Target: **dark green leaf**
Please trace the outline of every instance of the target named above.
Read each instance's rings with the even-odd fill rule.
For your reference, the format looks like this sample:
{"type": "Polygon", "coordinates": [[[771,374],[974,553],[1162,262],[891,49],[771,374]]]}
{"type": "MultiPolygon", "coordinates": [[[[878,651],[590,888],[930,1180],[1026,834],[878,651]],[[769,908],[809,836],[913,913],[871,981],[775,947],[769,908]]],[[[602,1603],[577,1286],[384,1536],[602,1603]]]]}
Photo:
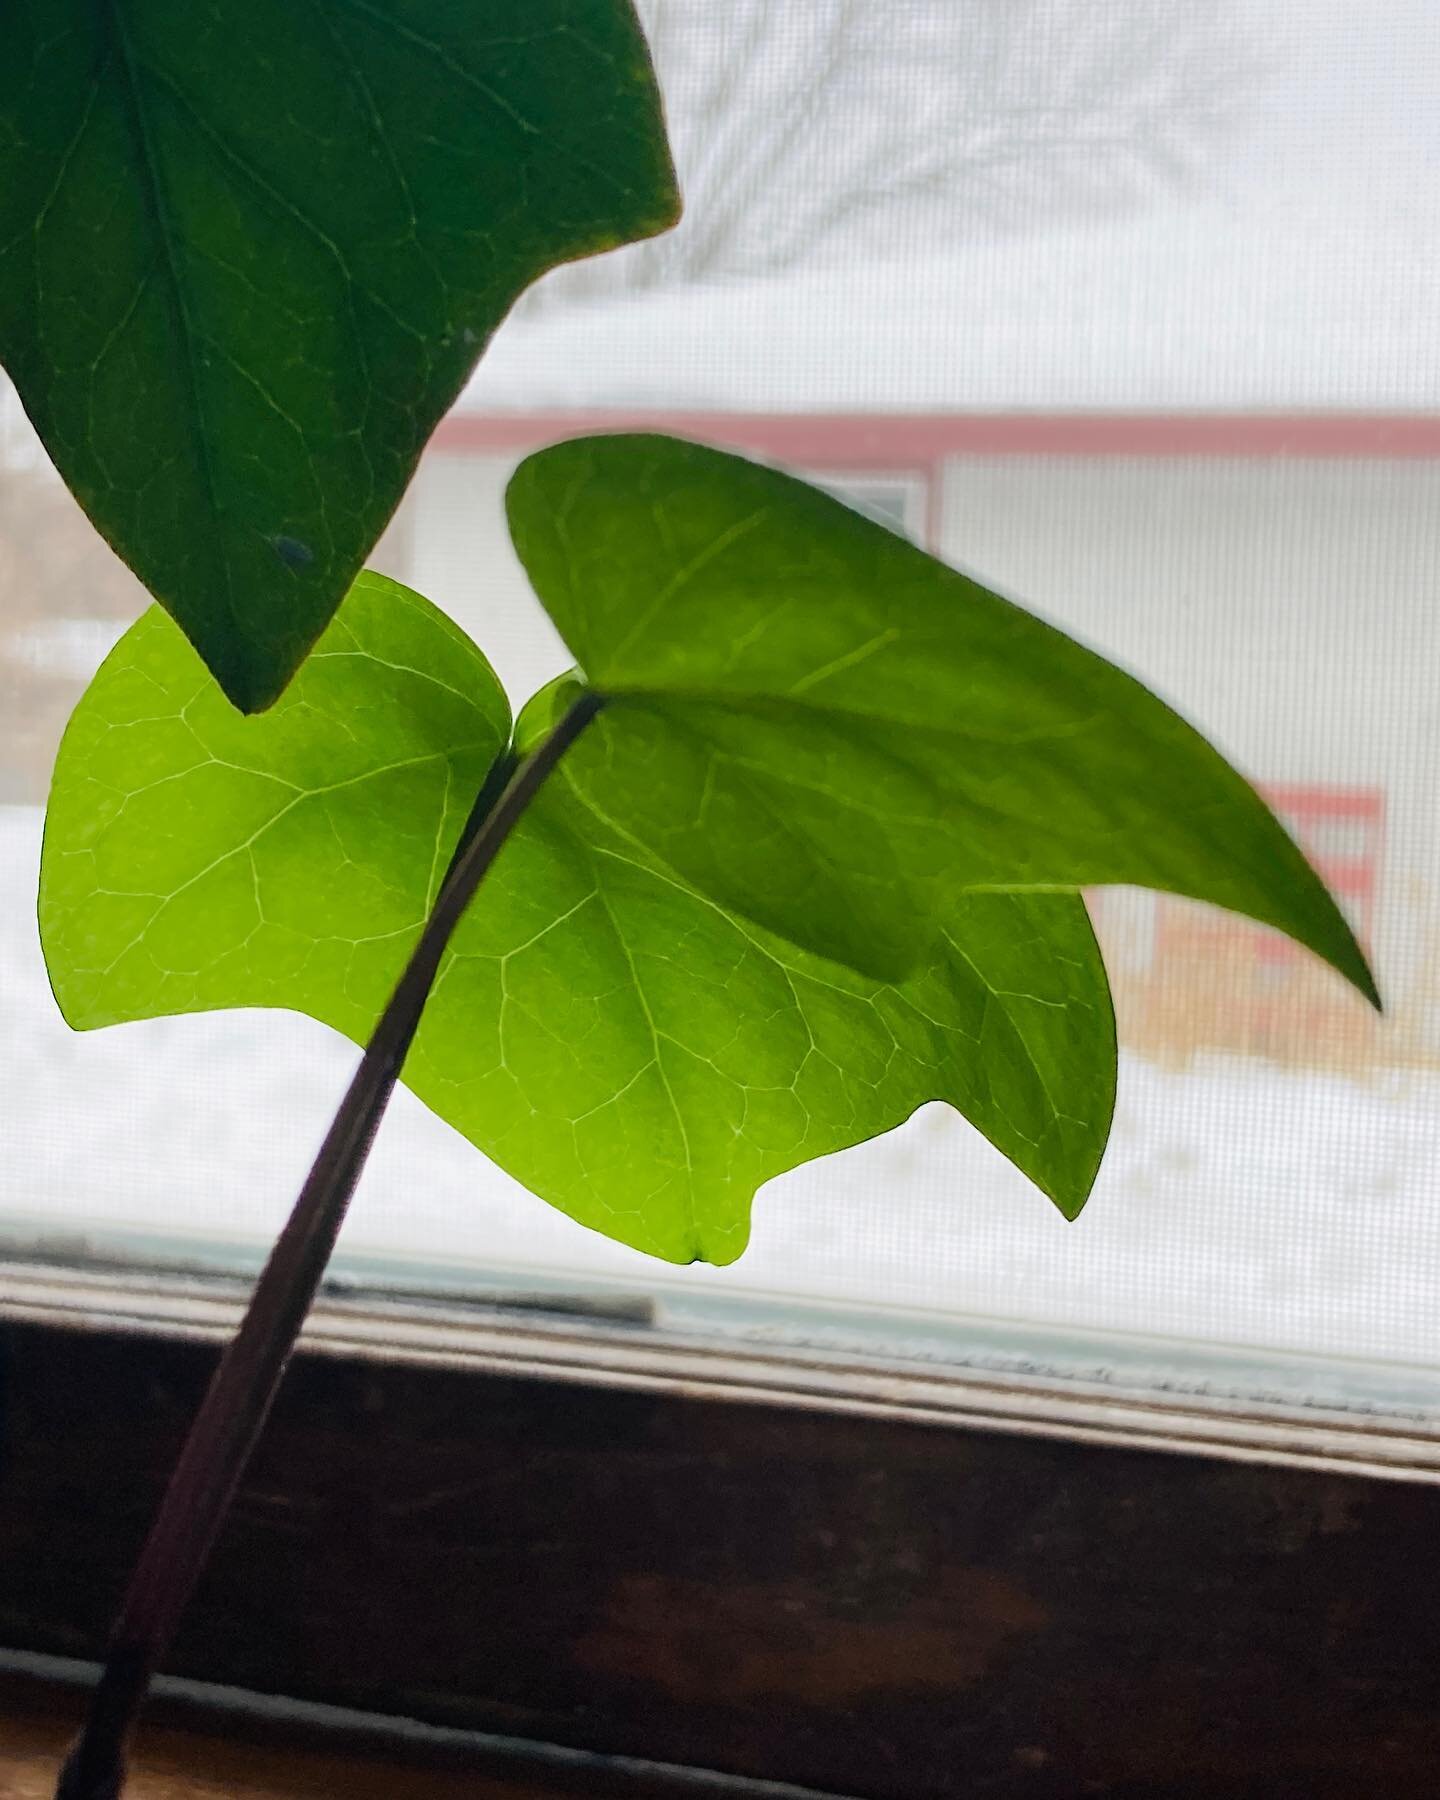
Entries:
{"type": "MultiPolygon", "coordinates": [[[[744,1247],[753,1192],[775,1173],[892,1127],[930,1098],[953,1103],[1072,1215],[1092,1184],[1110,1122],[1116,1061],[1108,989],[1083,905],[1075,895],[974,895],[959,902],[925,967],[891,988],[804,953],[699,896],[576,795],[560,769],[501,856],[453,942],[404,1077],[436,1111],[541,1196],[608,1235],[673,1260],[730,1261],[744,1247]]],[[[75,713],[58,760],[42,871],[41,934],[60,1005],[75,1026],[213,1007],[289,1004],[363,1040],[408,950],[468,805],[504,732],[504,705],[481,656],[416,595],[366,576],[276,709],[256,721],[236,718],[170,622],[152,612],[120,643],[75,713]]],[[[553,694],[527,708],[522,739],[541,729],[553,694]]]]}
{"type": "Polygon", "coordinates": [[[807,484],[728,454],[659,436],[616,436],[567,441],[530,458],[511,481],[511,532],[536,589],[584,673],[611,703],[566,763],[577,790],[597,797],[624,831],[722,904],[814,950],[886,978],[915,965],[965,892],[1135,883],[1216,903],[1290,934],[1374,998],[1373,981],[1344,917],[1290,838],[1251,788],[1201,736],[1133,678],[1063,634],[807,484]]]}
{"type": "Polygon", "coordinates": [[[186,0],[9,0],[0,10],[0,355],[57,467],[100,529],[184,628],[235,703],[249,710],[271,703],[327,621],[398,502],[424,444],[517,294],[549,266],[663,229],[677,206],[651,70],[628,0],[252,0],[217,6],[186,0]]]}

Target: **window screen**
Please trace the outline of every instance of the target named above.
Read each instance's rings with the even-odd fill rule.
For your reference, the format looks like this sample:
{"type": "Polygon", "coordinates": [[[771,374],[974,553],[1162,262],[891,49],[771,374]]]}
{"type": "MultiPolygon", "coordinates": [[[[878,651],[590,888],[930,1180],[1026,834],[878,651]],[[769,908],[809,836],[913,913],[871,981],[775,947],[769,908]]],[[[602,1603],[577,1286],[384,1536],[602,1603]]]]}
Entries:
{"type": "MultiPolygon", "coordinates": [[[[1379,1021],[1312,960],[1253,926],[1173,900],[1115,890],[1091,897],[1115,984],[1123,1040],[1119,1110],[1102,1179],[1081,1221],[1070,1226],[955,1115],[933,1106],[887,1137],[779,1180],[760,1193],[750,1253],[728,1271],[665,1269],[591,1235],[527,1195],[402,1093],[346,1229],[346,1253],[403,1280],[421,1266],[463,1282],[497,1270],[719,1298],[756,1293],[922,1319],[962,1318],[1395,1364],[1416,1379],[1440,1365],[1440,704],[1440,345],[1433,301],[1440,264],[1440,54],[1426,3],[1122,0],[1099,10],[1062,0],[914,0],[882,8],[835,0],[648,0],[690,213],[674,236],[555,273],[520,304],[436,440],[376,561],[447,608],[490,655],[517,700],[564,666],[564,652],[524,585],[502,527],[503,484],[526,450],[580,431],[658,426],[795,468],[1128,664],[1195,720],[1259,783],[1330,881],[1373,956],[1390,1010],[1379,1021]]],[[[68,1034],[48,994],[32,921],[42,802],[58,732],[86,677],[144,598],[79,518],[7,396],[0,429],[0,1081],[8,1103],[0,1212],[13,1244],[80,1249],[127,1240],[158,1256],[246,1257],[285,1214],[354,1055],[312,1022],[259,1012],[68,1034]]]]}

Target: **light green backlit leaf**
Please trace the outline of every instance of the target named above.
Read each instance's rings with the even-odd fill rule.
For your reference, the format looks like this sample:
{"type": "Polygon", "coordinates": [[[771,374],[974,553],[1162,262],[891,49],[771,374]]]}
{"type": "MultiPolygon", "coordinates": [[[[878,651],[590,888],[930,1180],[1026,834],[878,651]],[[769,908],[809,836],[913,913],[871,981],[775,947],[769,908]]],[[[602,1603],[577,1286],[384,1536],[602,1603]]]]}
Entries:
{"type": "Polygon", "coordinates": [[[1135,883],[1222,905],[1290,934],[1374,998],[1373,983],[1346,921],[1316,875],[1257,794],[1203,738],[1130,675],[811,486],[729,454],[659,436],[614,436],[565,442],[529,458],[511,482],[508,505],[515,542],[538,593],[588,680],[611,704],[566,761],[569,780],[676,872],[725,905],[812,949],[889,979],[915,965],[965,892],[1135,883]]]}
{"type": "Polygon", "coordinates": [[[476,791],[510,735],[509,706],[488,664],[465,635],[409,590],[380,576],[365,574],[281,701],[259,720],[237,714],[175,626],[157,609],[150,609],[112,651],[74,713],[61,743],[47,811],[40,890],[42,940],[55,994],[68,1021],[78,1027],[238,1005],[286,1006],[313,1013],[358,1039],[372,1026],[435,894],[476,791]]]}
{"type": "Polygon", "coordinates": [[[678,208],[654,82],[628,0],[9,0],[0,9],[0,356],[58,469],[101,531],[184,628],[235,703],[249,710],[271,703],[327,621],[398,502],[423,446],[517,294],[549,266],[661,230],[678,208]]]}
{"type": "MultiPolygon", "coordinates": [[[[893,987],[816,958],[715,906],[634,842],[566,779],[564,763],[501,856],[454,939],[404,1076],[430,1106],[534,1191],[597,1230],[669,1259],[729,1261],[744,1247],[754,1190],[779,1171],[889,1129],[930,1098],[950,1101],[1072,1215],[1088,1194],[1109,1127],[1116,1065],[1108,989],[1082,902],[1074,894],[971,895],[958,903],[924,966],[893,987]]],[[[417,595],[366,576],[276,708],[258,720],[238,719],[169,621],[151,612],[113,652],[75,714],[58,760],[42,869],[41,936],[61,1009],[77,1027],[215,1006],[290,1005],[363,1040],[411,944],[472,797],[507,731],[504,703],[480,654],[417,595]]],[[[530,735],[554,696],[539,700],[521,730],[530,735]]]]}

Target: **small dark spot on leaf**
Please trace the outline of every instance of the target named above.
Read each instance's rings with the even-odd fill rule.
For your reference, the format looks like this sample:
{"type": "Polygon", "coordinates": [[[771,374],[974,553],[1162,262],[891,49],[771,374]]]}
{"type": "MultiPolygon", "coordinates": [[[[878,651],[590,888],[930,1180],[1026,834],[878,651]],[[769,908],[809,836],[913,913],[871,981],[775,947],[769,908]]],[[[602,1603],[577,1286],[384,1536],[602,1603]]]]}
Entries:
{"type": "Polygon", "coordinates": [[[307,566],[314,560],[314,552],[305,542],[282,533],[271,540],[277,555],[289,568],[298,569],[307,566]]]}

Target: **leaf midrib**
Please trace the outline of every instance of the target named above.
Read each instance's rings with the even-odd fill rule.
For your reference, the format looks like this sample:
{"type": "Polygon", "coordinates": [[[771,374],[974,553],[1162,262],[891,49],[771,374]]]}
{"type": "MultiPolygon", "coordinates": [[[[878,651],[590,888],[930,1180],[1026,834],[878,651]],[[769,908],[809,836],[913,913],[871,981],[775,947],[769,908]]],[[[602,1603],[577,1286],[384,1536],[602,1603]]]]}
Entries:
{"type": "MultiPolygon", "coordinates": [[[[981,743],[1009,750],[1077,738],[1101,721],[1101,713],[1054,727],[1003,736],[995,731],[972,728],[958,711],[954,718],[915,717],[893,710],[811,698],[809,691],[742,689],[699,683],[645,685],[607,682],[598,677],[589,684],[611,705],[628,703],[664,710],[673,702],[680,710],[692,705],[709,705],[740,713],[782,718],[788,713],[832,719],[845,725],[875,725],[970,743],[981,743]]],[[[957,707],[966,698],[962,691],[954,697],[957,707]]]]}
{"type": "MultiPolygon", "coordinates": [[[[194,329],[188,297],[180,274],[174,230],[142,92],[138,66],[123,18],[123,0],[104,0],[123,88],[129,99],[127,112],[154,227],[162,248],[166,281],[162,284],[169,297],[177,325],[181,348],[180,360],[191,401],[190,417],[201,478],[213,519],[218,522],[222,516],[206,414],[201,398],[194,329]]],[[[232,652],[241,652],[245,642],[228,558],[222,547],[210,563],[218,571],[219,591],[237,636],[232,652]]]]}

